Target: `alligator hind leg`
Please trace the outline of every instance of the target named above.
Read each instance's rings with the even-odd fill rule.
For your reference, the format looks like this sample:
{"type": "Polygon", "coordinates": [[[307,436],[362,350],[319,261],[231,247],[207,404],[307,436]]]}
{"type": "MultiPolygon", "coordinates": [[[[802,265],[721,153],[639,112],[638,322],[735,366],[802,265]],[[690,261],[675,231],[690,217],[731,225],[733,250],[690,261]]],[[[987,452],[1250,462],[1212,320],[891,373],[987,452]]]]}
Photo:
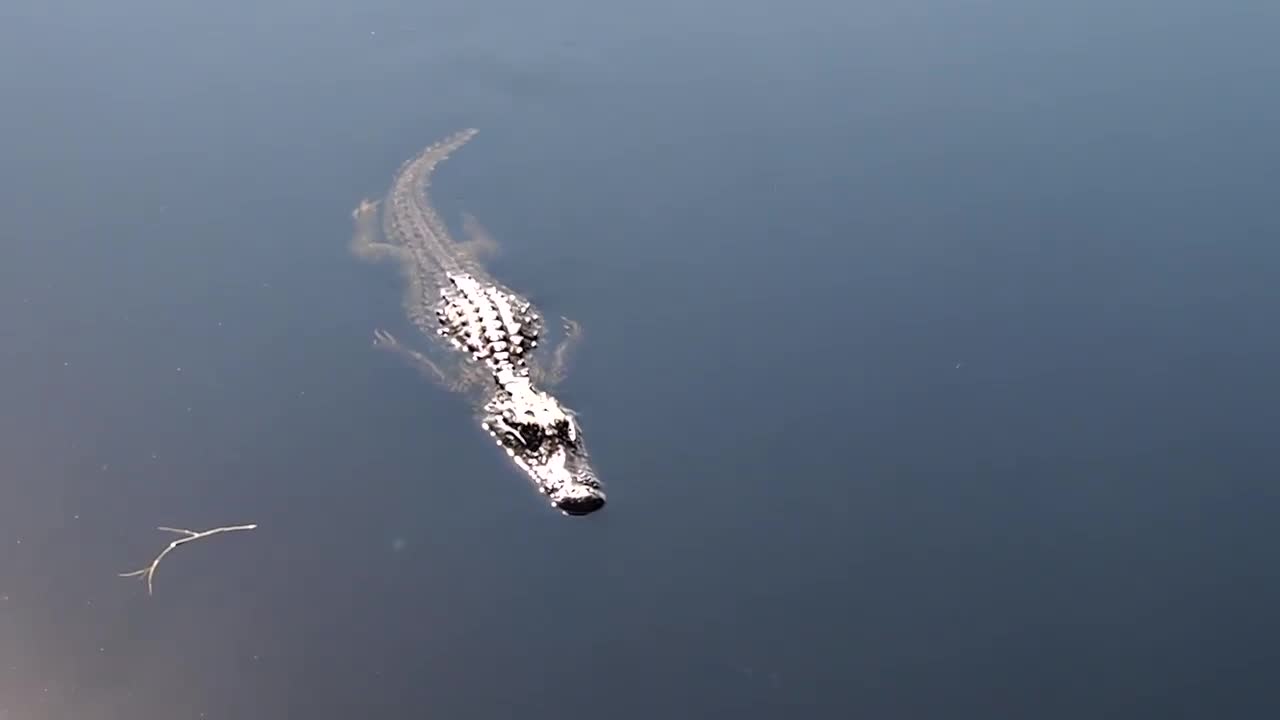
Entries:
{"type": "Polygon", "coordinates": [[[355,223],[355,231],[349,246],[354,255],[366,260],[380,260],[389,258],[404,261],[409,257],[405,248],[378,240],[377,210],[379,202],[365,200],[351,213],[355,223]]]}
{"type": "Polygon", "coordinates": [[[424,354],[402,345],[395,337],[385,330],[375,329],[373,346],[393,352],[403,358],[425,375],[451,391],[457,392],[468,386],[471,381],[465,373],[457,378],[452,378],[439,366],[424,354]]]}
{"type": "Polygon", "coordinates": [[[497,255],[500,249],[499,245],[493,237],[474,216],[468,213],[462,213],[462,227],[467,239],[459,245],[459,249],[473,261],[478,262],[483,259],[497,255]]]}
{"type": "Polygon", "coordinates": [[[373,260],[393,259],[403,261],[408,258],[405,248],[381,242],[364,239],[357,237],[351,244],[351,250],[356,256],[366,260],[373,260]]]}

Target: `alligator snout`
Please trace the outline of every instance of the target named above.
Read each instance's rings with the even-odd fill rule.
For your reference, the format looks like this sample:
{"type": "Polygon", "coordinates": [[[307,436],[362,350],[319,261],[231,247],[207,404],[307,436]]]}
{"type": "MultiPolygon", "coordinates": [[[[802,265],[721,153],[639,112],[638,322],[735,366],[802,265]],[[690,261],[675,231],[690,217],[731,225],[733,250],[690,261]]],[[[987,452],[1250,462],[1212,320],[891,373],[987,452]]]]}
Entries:
{"type": "Polygon", "coordinates": [[[597,493],[588,493],[580,496],[568,497],[557,501],[552,504],[567,515],[580,516],[589,514],[602,508],[606,503],[604,496],[597,493]]]}

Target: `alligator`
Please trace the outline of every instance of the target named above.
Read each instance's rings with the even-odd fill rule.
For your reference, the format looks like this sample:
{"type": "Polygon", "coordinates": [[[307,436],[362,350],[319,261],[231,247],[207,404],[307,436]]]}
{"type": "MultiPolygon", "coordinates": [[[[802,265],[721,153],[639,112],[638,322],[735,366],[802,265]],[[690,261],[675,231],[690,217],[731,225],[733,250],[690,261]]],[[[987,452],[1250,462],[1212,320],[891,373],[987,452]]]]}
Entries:
{"type": "Polygon", "coordinates": [[[496,248],[490,236],[471,215],[464,215],[465,242],[456,242],[431,202],[428,193],[435,168],[474,137],[478,130],[467,128],[431,145],[401,166],[384,201],[363,200],[352,213],[356,228],[350,249],[363,260],[396,260],[408,281],[403,304],[409,319],[425,336],[439,339],[456,351],[444,363],[401,343],[393,334],[381,329],[374,330],[374,345],[398,354],[452,392],[481,388],[490,394],[480,409],[480,424],[556,509],[567,515],[586,515],[602,508],[607,498],[592,466],[575,413],[541,387],[553,387],[565,378],[568,357],[582,335],[579,324],[565,317],[563,336],[548,359],[535,352],[543,333],[543,319],[533,303],[489,276],[480,260],[496,248]]]}

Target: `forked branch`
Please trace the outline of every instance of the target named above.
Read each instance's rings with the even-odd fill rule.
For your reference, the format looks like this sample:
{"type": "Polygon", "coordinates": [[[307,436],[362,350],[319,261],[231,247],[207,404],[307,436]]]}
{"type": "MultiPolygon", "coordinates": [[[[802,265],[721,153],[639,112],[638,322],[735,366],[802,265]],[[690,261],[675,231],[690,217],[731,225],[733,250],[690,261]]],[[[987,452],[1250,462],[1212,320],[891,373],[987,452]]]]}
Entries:
{"type": "Polygon", "coordinates": [[[146,567],[135,571],[119,574],[120,577],[143,577],[146,581],[149,595],[153,594],[153,577],[162,559],[169,553],[179,546],[199,539],[226,532],[251,530],[257,528],[256,524],[240,525],[219,527],[199,532],[186,529],[165,527],[158,527],[159,530],[183,535],[184,537],[173,541],[146,567]]]}

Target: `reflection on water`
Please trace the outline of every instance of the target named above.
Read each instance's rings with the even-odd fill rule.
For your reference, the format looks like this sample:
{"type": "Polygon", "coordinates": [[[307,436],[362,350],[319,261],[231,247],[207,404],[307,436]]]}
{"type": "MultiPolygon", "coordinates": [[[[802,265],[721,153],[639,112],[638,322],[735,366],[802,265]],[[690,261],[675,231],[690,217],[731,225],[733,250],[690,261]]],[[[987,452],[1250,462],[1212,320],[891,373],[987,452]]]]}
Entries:
{"type": "Polygon", "coordinates": [[[260,3],[15,3],[0,30],[0,81],[0,521],[0,719],[267,718],[533,717],[1262,716],[1275,664],[1269,646],[1280,588],[1271,567],[1275,341],[1277,230],[1270,194],[1280,101],[1259,78],[1274,76],[1276,9],[1193,5],[929,6],[660,2],[633,9],[563,0],[540,4],[260,3]],[[609,507],[575,523],[545,510],[467,421],[467,403],[368,347],[371,327],[403,334],[402,283],[348,255],[351,205],[384,189],[388,172],[429,138],[474,125],[486,133],[461,163],[440,167],[434,198],[446,218],[473,212],[504,245],[490,269],[552,315],[570,314],[585,330],[573,373],[556,393],[578,411],[611,494],[609,507]],[[202,529],[254,522],[254,532],[188,544],[166,558],[153,596],[118,575],[159,552],[156,525],[202,529]]]}

